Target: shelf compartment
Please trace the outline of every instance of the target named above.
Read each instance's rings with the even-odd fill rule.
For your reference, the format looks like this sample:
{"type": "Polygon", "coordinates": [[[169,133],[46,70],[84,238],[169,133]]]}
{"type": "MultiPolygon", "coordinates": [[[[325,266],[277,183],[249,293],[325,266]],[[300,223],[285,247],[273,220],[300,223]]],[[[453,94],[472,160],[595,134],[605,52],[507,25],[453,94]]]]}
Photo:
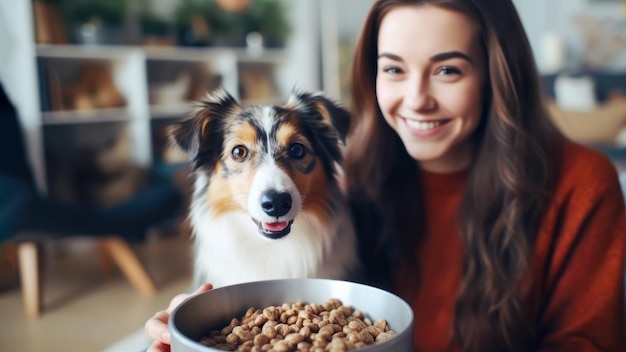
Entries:
{"type": "Polygon", "coordinates": [[[215,70],[212,62],[193,62],[169,60],[161,60],[149,59],[146,66],[148,82],[149,98],[151,106],[151,110],[161,107],[161,115],[164,111],[171,110],[175,111],[182,107],[191,105],[205,97],[207,93],[223,85],[223,75],[215,70]]]}
{"type": "Polygon", "coordinates": [[[275,73],[276,65],[270,63],[252,62],[240,62],[238,65],[238,93],[242,102],[246,104],[262,102],[274,101],[281,96],[275,80],[275,73]]]}
{"type": "Polygon", "coordinates": [[[132,118],[132,114],[127,108],[113,108],[109,109],[79,110],[67,110],[42,113],[43,124],[46,125],[71,124],[96,123],[109,122],[122,122],[130,120],[132,118]]]}
{"type": "Polygon", "coordinates": [[[132,88],[133,83],[132,77],[127,74],[133,70],[127,67],[133,64],[132,60],[81,59],[71,58],[41,58],[37,59],[41,105],[41,110],[45,112],[52,111],[105,109],[126,107],[134,99],[128,97],[137,92],[132,88]]]}

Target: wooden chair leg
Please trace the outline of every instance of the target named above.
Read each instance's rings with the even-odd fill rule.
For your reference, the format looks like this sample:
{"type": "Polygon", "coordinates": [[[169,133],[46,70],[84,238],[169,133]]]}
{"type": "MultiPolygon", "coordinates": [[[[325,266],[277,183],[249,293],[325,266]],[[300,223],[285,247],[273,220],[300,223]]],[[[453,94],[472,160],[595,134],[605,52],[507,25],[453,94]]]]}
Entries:
{"type": "Polygon", "coordinates": [[[144,294],[154,294],[156,291],[156,286],[153,280],[131,247],[126,241],[119,237],[112,236],[101,239],[101,244],[110,255],[113,260],[133,286],[140,292],[144,294]]]}
{"type": "Polygon", "coordinates": [[[31,318],[36,318],[40,316],[42,308],[42,290],[40,269],[39,256],[39,245],[35,242],[22,242],[18,244],[18,254],[20,277],[21,281],[22,293],[26,315],[31,318]]]}
{"type": "Polygon", "coordinates": [[[102,271],[105,277],[108,278],[112,276],[115,270],[113,261],[111,256],[109,252],[109,248],[106,244],[106,241],[100,240],[97,243],[97,247],[98,255],[102,271]]]}

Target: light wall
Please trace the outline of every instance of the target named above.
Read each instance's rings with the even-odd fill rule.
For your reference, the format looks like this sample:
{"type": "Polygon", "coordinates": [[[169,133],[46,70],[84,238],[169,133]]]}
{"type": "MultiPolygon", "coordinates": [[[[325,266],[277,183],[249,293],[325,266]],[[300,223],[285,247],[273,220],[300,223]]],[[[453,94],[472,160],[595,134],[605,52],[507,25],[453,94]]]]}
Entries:
{"type": "MultiPolygon", "coordinates": [[[[567,49],[567,69],[575,72],[578,68],[578,62],[584,47],[579,30],[572,21],[572,17],[578,15],[587,15],[598,19],[619,20],[622,29],[621,33],[626,37],[626,14],[624,8],[624,1],[606,0],[513,0],[517,8],[527,32],[537,60],[540,61],[542,53],[541,47],[543,35],[547,32],[555,32],[563,38],[567,49]]],[[[619,56],[615,58],[608,68],[614,70],[626,70],[626,47],[619,56]]]]}

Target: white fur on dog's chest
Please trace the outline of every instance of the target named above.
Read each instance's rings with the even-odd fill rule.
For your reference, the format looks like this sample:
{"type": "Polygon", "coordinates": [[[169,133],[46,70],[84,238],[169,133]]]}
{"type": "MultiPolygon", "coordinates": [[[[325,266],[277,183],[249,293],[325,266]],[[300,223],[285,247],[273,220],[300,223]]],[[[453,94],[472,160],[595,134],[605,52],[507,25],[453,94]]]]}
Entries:
{"type": "Polygon", "coordinates": [[[344,229],[330,228],[313,217],[304,214],[299,216],[294,223],[290,234],[283,238],[276,240],[267,239],[257,232],[257,227],[246,213],[229,213],[213,219],[204,212],[199,211],[191,213],[195,227],[195,283],[210,282],[216,287],[252,281],[287,278],[315,277],[336,278],[345,277],[349,268],[354,267],[354,240],[351,225],[344,229]]]}

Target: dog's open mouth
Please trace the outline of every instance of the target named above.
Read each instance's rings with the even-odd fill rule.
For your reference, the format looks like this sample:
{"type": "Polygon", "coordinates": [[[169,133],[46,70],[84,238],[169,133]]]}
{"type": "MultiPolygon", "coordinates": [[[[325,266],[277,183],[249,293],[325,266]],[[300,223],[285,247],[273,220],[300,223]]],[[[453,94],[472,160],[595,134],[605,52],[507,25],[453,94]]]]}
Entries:
{"type": "Polygon", "coordinates": [[[255,220],[255,223],[257,223],[259,233],[264,236],[271,239],[279,239],[289,234],[293,220],[289,221],[273,222],[260,222],[255,220]]]}

